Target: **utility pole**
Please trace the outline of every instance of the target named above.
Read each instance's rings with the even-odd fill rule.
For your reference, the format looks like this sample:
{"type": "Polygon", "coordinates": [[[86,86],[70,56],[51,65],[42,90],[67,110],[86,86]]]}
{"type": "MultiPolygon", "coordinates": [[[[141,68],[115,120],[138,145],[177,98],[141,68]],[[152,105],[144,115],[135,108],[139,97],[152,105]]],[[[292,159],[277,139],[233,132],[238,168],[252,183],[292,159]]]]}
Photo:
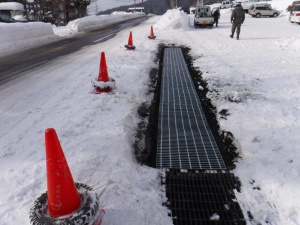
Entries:
{"type": "Polygon", "coordinates": [[[135,3],[136,5],[136,0],[134,0],[134,12],[136,12],[136,6],[135,3]]]}

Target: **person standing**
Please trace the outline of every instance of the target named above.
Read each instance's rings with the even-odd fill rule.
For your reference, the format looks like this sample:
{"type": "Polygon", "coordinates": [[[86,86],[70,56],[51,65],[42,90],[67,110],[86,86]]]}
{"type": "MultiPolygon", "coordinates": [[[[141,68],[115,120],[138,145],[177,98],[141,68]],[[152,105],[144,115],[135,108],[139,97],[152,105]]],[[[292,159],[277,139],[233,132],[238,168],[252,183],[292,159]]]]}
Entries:
{"type": "Polygon", "coordinates": [[[235,9],[233,11],[231,16],[231,20],[232,26],[231,33],[230,37],[233,38],[234,36],[235,30],[237,30],[237,40],[239,40],[239,37],[241,28],[241,24],[244,22],[245,18],[245,14],[244,10],[241,5],[242,4],[237,4],[235,9]]]}
{"type": "Polygon", "coordinates": [[[218,7],[213,13],[214,14],[212,14],[214,18],[214,22],[216,25],[217,28],[218,26],[218,21],[220,16],[220,12],[218,7]]]}

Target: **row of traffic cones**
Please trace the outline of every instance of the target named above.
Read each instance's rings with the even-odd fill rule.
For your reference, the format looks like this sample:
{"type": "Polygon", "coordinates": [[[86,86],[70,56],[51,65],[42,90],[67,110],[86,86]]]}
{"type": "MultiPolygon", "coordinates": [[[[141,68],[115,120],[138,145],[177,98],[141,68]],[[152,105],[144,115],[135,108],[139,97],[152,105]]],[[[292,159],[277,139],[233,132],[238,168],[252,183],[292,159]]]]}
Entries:
{"type": "MultiPolygon", "coordinates": [[[[82,206],[85,197],[81,196],[78,191],[79,186],[76,186],[58,138],[56,132],[53,128],[48,128],[45,132],[46,163],[47,181],[47,194],[46,202],[42,198],[37,204],[38,210],[33,207],[31,218],[32,223],[40,224],[39,220],[44,222],[46,220],[55,225],[56,222],[64,224],[64,219],[68,220],[68,225],[72,218],[72,214],[76,212],[78,214],[75,219],[79,219],[72,224],[80,225],[82,221],[86,224],[84,220],[88,217],[92,216],[90,224],[95,225],[100,225],[102,221],[105,211],[97,208],[98,212],[94,212],[96,210],[92,209],[90,211],[96,214],[91,216],[90,212],[85,215],[84,216],[83,207],[85,211],[88,206],[82,206]],[[84,219],[77,218],[79,214],[84,219]],[[51,221],[48,219],[50,215],[51,221]],[[44,213],[45,207],[47,209],[44,213]]],[[[94,81],[95,93],[110,92],[114,86],[114,80],[108,77],[106,61],[104,52],[101,52],[100,65],[98,78],[94,81]]],[[[125,47],[130,50],[135,49],[132,39],[132,32],[130,32],[128,43],[125,47]]],[[[155,39],[152,25],[151,27],[149,39],[155,39]]],[[[93,204],[98,207],[98,203],[93,204]]]]}
{"type": "MultiPolygon", "coordinates": [[[[103,52],[101,53],[100,62],[100,66],[98,78],[96,80],[92,80],[92,83],[95,88],[95,89],[93,92],[93,93],[98,94],[105,92],[110,92],[114,89],[115,85],[115,80],[111,78],[108,77],[107,66],[106,62],[105,53],[103,52]]],[[[136,48],[133,44],[132,32],[130,31],[128,42],[127,46],[126,44],[125,46],[127,50],[133,50],[136,48]]],[[[156,37],[154,34],[153,26],[151,26],[150,31],[150,35],[147,37],[150,39],[155,39],[156,37]]]]}
{"type": "MultiPolygon", "coordinates": [[[[126,44],[125,46],[127,50],[134,50],[135,48],[135,46],[133,44],[132,32],[130,31],[128,42],[127,46],[126,44]]],[[[150,35],[147,37],[150,39],[155,39],[156,37],[154,34],[153,26],[151,26],[150,31],[150,35]]]]}

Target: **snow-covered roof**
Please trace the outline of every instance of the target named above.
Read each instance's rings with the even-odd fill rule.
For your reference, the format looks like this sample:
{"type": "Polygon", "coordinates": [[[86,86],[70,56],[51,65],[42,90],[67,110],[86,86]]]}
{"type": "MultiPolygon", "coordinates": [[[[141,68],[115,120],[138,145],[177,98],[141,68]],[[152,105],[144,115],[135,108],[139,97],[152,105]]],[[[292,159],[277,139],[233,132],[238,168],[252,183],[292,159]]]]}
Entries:
{"type": "Polygon", "coordinates": [[[3,3],[0,3],[0,10],[15,10],[24,11],[24,7],[23,4],[15,2],[7,2],[3,3]]]}

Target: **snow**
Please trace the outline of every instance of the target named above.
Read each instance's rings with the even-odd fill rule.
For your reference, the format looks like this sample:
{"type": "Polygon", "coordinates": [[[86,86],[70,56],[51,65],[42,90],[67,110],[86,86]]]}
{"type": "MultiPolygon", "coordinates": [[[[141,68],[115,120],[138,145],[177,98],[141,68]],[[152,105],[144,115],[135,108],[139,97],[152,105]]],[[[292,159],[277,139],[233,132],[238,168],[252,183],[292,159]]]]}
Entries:
{"type": "MultiPolygon", "coordinates": [[[[190,46],[195,68],[201,70],[210,90],[207,95],[219,113],[223,109],[227,109],[229,114],[224,120],[218,115],[220,131],[230,131],[234,136],[234,140],[241,157],[236,161],[236,168],[232,171],[242,182],[241,192],[236,192],[238,201],[244,212],[249,224],[300,225],[300,139],[299,74],[300,44],[299,25],[290,23],[285,9],[292,1],[273,1],[272,5],[283,12],[279,18],[253,18],[247,15],[241,31],[240,40],[229,38],[231,26],[230,21],[230,9],[222,10],[218,28],[197,30],[192,27],[192,17],[177,10],[170,10],[162,16],[153,16],[139,26],[121,31],[114,38],[90,47],[86,47],[71,55],[51,61],[43,67],[36,68],[1,87],[0,92],[0,171],[0,225],[29,224],[28,213],[35,199],[46,191],[46,181],[44,139],[44,130],[50,127],[55,128],[70,167],[74,180],[91,186],[100,197],[100,205],[106,212],[102,225],[115,224],[133,225],[150,224],[173,225],[167,209],[160,204],[166,200],[159,179],[160,170],[139,165],[133,156],[133,146],[137,125],[141,120],[137,114],[137,107],[143,103],[149,104],[152,98],[148,91],[148,75],[150,70],[159,66],[154,61],[159,43],[190,46]],[[100,54],[103,50],[106,55],[109,76],[116,80],[116,89],[110,94],[91,95],[93,88],[90,81],[98,76],[100,54]],[[129,30],[133,32],[133,39],[136,50],[127,52],[124,47],[128,39],[129,30]],[[151,25],[153,26],[157,40],[148,40],[151,25]],[[247,211],[251,211],[254,219],[250,220],[247,216],[247,211]]],[[[58,29],[54,27],[51,42],[70,33],[74,35],[81,23],[79,19],[70,26],[58,29]]],[[[22,46],[22,43],[11,38],[12,44],[7,41],[0,44],[0,53],[15,45],[22,46]]],[[[0,24],[0,29],[13,36],[13,30],[6,24],[0,24]]],[[[39,38],[38,30],[32,28],[29,33],[39,38]]],[[[11,24],[20,28],[21,24],[11,24]]]]}
{"type": "Polygon", "coordinates": [[[24,11],[24,7],[23,4],[14,2],[3,2],[5,3],[0,3],[0,10],[15,10],[24,11]]]}
{"type": "Polygon", "coordinates": [[[142,13],[126,13],[122,12],[124,13],[115,13],[111,15],[95,16],[90,16],[80,19],[75,20],[68,23],[67,28],[69,31],[77,33],[77,32],[81,32],[95,29],[99,29],[113,24],[119,23],[126,20],[144,16],[146,15],[142,13]]]}
{"type": "Polygon", "coordinates": [[[220,216],[216,213],[214,213],[210,218],[210,220],[218,221],[220,218],[220,216]]]}
{"type": "Polygon", "coordinates": [[[6,32],[1,32],[0,39],[0,51],[2,55],[5,53],[9,53],[13,51],[21,50],[35,46],[42,45],[51,41],[59,40],[59,37],[53,33],[53,29],[51,23],[33,22],[31,23],[16,23],[12,24],[6,23],[0,23],[0,29],[6,32]]]}
{"type": "Polygon", "coordinates": [[[18,51],[30,48],[34,46],[39,46],[51,42],[56,41],[65,36],[70,35],[78,34],[78,32],[83,32],[88,31],[92,29],[98,29],[124,21],[139,17],[146,16],[141,13],[132,14],[134,13],[117,12],[112,15],[90,16],[79,19],[72,21],[65,27],[57,27],[49,23],[35,22],[6,24],[8,23],[0,23],[0,29],[5,30],[0,37],[0,52],[3,54],[1,55],[13,52],[18,52],[18,51]]]}

